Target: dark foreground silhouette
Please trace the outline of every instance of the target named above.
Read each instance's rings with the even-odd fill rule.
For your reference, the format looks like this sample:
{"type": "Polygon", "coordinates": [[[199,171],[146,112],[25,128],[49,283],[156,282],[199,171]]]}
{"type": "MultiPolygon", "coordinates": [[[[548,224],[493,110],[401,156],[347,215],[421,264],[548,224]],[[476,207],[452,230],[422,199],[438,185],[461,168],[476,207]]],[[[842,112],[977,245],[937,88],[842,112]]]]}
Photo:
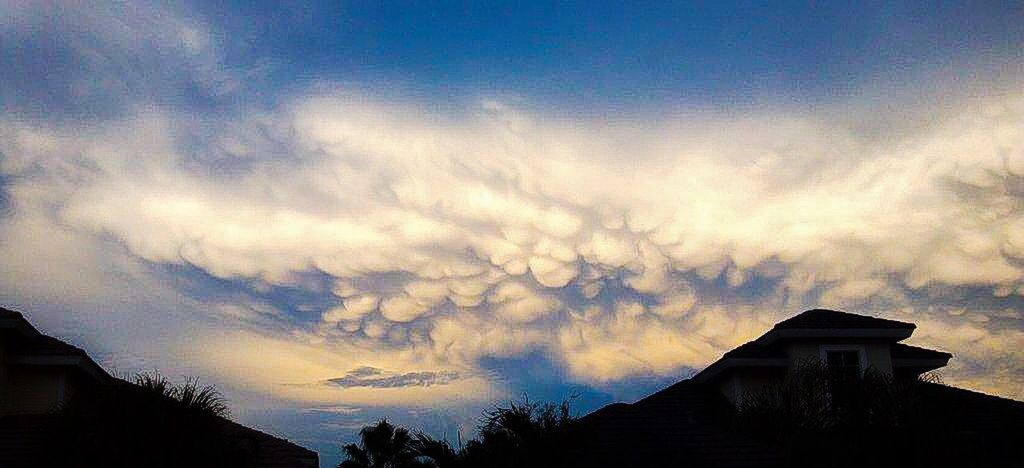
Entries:
{"type": "Polygon", "coordinates": [[[421,432],[412,433],[406,428],[394,426],[385,419],[360,430],[360,443],[343,446],[347,458],[338,468],[475,467],[493,467],[498,468],[564,466],[571,458],[570,430],[574,421],[568,401],[558,404],[539,404],[525,398],[503,406],[497,406],[485,412],[478,427],[478,437],[460,446],[453,446],[450,442],[433,438],[421,432]]]}
{"type": "Polygon", "coordinates": [[[282,466],[315,466],[315,453],[231,421],[227,405],[215,388],[200,384],[195,378],[176,385],[157,373],[135,375],[127,379],[116,378],[105,384],[83,390],[50,417],[46,449],[35,465],[49,468],[74,466],[89,467],[221,467],[282,466]],[[277,465],[283,461],[300,464],[277,465]]]}
{"type": "Polygon", "coordinates": [[[915,467],[1020,466],[1023,461],[1019,443],[1024,423],[1024,411],[1020,403],[942,385],[936,375],[924,374],[916,379],[897,379],[869,368],[862,376],[852,377],[831,370],[818,361],[808,361],[798,367],[784,380],[745,397],[734,420],[736,429],[757,439],[767,441],[781,448],[788,466],[811,467],[855,467],[872,466],[915,467]]]}
{"type": "Polygon", "coordinates": [[[786,379],[745,396],[739,408],[732,407],[717,391],[687,380],[632,405],[612,405],[581,419],[572,417],[568,401],[560,404],[539,404],[523,400],[485,412],[478,427],[478,437],[460,446],[381,421],[360,431],[360,442],[343,447],[348,458],[338,468],[473,467],[659,467],[766,466],[819,467],[910,467],[1021,466],[1024,404],[942,385],[930,374],[911,380],[898,380],[870,370],[857,377],[838,374],[815,361],[798,366],[786,379]]]}
{"type": "Polygon", "coordinates": [[[196,379],[190,379],[179,385],[174,385],[158,373],[136,375],[128,380],[116,379],[106,385],[88,389],[75,397],[57,412],[51,438],[53,445],[44,455],[41,465],[46,467],[91,466],[125,467],[132,466],[156,466],[239,467],[252,465],[251,451],[226,431],[228,408],[218,392],[213,387],[201,385],[196,379]]]}
{"type": "Polygon", "coordinates": [[[120,378],[109,374],[82,349],[40,332],[19,312],[0,307],[0,468],[29,468],[57,466],[104,467],[204,467],[261,466],[314,467],[319,464],[316,453],[285,440],[230,421],[225,402],[214,388],[189,378],[176,386],[156,372],[120,378]]]}

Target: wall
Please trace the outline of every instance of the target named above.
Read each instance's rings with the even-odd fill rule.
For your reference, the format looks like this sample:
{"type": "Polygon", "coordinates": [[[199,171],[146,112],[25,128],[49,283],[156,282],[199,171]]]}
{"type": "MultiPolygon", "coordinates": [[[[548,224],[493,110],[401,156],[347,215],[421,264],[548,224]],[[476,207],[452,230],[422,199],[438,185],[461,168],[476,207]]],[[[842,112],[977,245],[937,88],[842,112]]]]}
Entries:
{"type": "Polygon", "coordinates": [[[7,369],[8,373],[8,387],[7,414],[39,414],[48,412],[56,409],[63,399],[68,398],[76,387],[77,381],[67,368],[43,366],[12,366],[7,369]]]}
{"type": "MultiPolygon", "coordinates": [[[[854,340],[832,339],[828,340],[812,340],[793,343],[787,347],[786,352],[790,361],[789,371],[797,365],[807,360],[820,361],[822,346],[848,346],[862,350],[867,368],[872,368],[884,374],[892,374],[892,367],[890,342],[882,340],[854,340]]],[[[772,383],[777,382],[784,378],[786,370],[778,368],[764,368],[750,367],[731,371],[719,380],[717,387],[733,405],[739,406],[742,402],[744,395],[757,392],[765,386],[772,383]]]]}
{"type": "Polygon", "coordinates": [[[867,367],[872,368],[884,374],[892,374],[891,350],[889,342],[881,340],[840,340],[823,340],[794,343],[789,346],[787,350],[792,366],[809,359],[814,360],[821,360],[821,346],[842,346],[861,347],[864,351],[867,367]]]}
{"type": "Polygon", "coordinates": [[[719,391],[726,396],[726,397],[734,406],[738,406],[741,395],[739,384],[739,380],[735,372],[730,372],[730,374],[722,379],[718,384],[719,391]]]}
{"type": "Polygon", "coordinates": [[[785,370],[778,368],[748,368],[737,371],[730,372],[729,375],[722,379],[718,386],[719,390],[725,395],[734,406],[739,406],[746,395],[756,393],[760,391],[766,386],[770,384],[779,382],[785,377],[785,370]]]}

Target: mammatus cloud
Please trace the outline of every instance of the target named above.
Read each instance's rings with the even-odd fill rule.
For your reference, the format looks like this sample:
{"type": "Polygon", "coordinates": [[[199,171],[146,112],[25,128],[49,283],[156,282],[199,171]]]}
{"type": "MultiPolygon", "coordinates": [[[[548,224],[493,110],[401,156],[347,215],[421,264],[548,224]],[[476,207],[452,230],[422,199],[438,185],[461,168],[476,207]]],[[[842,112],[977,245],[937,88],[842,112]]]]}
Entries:
{"type": "MultiPolygon", "coordinates": [[[[440,368],[407,370],[413,374],[455,376],[485,357],[510,357],[541,349],[581,382],[597,382],[703,366],[728,348],[763,331],[770,323],[807,305],[826,305],[892,316],[924,306],[935,289],[960,291],[966,296],[943,299],[950,308],[973,307],[966,294],[980,294],[1013,309],[1020,295],[1024,196],[1021,191],[1024,106],[1021,96],[1002,96],[965,104],[963,111],[931,126],[875,142],[813,115],[776,115],[764,110],[733,122],[711,115],[612,126],[543,118],[489,105],[458,119],[415,105],[402,106],[339,90],[300,98],[279,112],[226,125],[222,139],[234,142],[239,170],[226,175],[211,173],[180,152],[174,113],[141,112],[84,137],[63,128],[5,122],[5,172],[16,181],[7,188],[20,214],[52,208],[51,221],[82,234],[117,238],[133,255],[155,264],[189,265],[222,280],[246,280],[255,292],[264,287],[303,287],[298,277],[315,270],[332,279],[333,306],[319,311],[316,321],[299,320],[293,311],[229,312],[225,318],[269,330],[289,330],[293,339],[310,343],[342,343],[380,352],[426,356],[440,368]],[[251,160],[270,147],[292,148],[289,161],[251,160]]],[[[952,333],[946,347],[980,366],[970,375],[994,370],[993,352],[1018,363],[1017,346],[973,346],[959,350],[955,337],[993,343],[1020,342],[1020,317],[985,309],[956,315],[937,311],[921,317],[952,333]]],[[[231,311],[229,306],[209,305],[209,311],[231,311]]]]}
{"type": "Polygon", "coordinates": [[[918,124],[885,129],[889,117],[841,103],[809,113],[771,107],[601,121],[519,109],[490,99],[452,111],[327,84],[286,98],[274,108],[205,114],[144,97],[129,98],[128,111],[102,121],[55,122],[9,116],[0,119],[0,173],[11,212],[3,220],[2,253],[13,267],[2,277],[9,294],[64,294],[25,280],[25,270],[46,276],[81,270],[68,284],[117,296],[118,285],[105,280],[127,271],[182,296],[181,303],[219,325],[214,332],[190,332],[186,346],[209,372],[254,391],[311,405],[431,403],[489,399],[503,392],[500,376],[488,376],[481,361],[541,353],[575,381],[596,386],[640,375],[671,375],[706,365],[732,346],[758,335],[776,321],[809,306],[835,307],[918,322],[920,340],[958,354],[946,380],[1021,397],[1024,236],[1024,95],[1017,93],[944,98],[942,108],[903,108],[899,114],[918,124]],[[191,294],[182,284],[151,280],[157,270],[184,271],[237,291],[230,295],[191,294]],[[43,267],[30,252],[46,249],[45,233],[59,233],[43,267]],[[98,260],[124,256],[123,263],[93,267],[98,260]],[[272,300],[283,289],[303,299],[272,300]]]}

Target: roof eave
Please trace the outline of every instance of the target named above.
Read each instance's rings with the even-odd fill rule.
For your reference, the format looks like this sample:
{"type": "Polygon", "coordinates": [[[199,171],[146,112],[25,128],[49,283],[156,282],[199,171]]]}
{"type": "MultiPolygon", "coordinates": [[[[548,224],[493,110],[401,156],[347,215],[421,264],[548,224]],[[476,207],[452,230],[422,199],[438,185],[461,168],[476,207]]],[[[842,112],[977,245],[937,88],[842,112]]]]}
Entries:
{"type": "Polygon", "coordinates": [[[892,359],[892,364],[893,368],[916,369],[925,372],[945,367],[952,356],[945,357],[925,358],[896,358],[892,359]]]}
{"type": "Polygon", "coordinates": [[[692,377],[692,379],[697,382],[706,383],[728,370],[738,368],[765,367],[784,367],[789,365],[789,360],[786,358],[730,358],[726,357],[719,360],[713,363],[692,377]]]}
{"type": "Polygon", "coordinates": [[[88,375],[98,380],[104,380],[112,378],[104,369],[87,356],[81,355],[13,355],[7,357],[6,362],[9,364],[20,365],[43,366],[53,366],[74,367],[79,369],[88,375]]]}
{"type": "Polygon", "coordinates": [[[846,338],[872,338],[899,341],[908,338],[912,335],[914,328],[910,328],[858,329],[781,329],[775,328],[766,333],[756,340],[759,345],[766,346],[783,339],[846,338]]]}

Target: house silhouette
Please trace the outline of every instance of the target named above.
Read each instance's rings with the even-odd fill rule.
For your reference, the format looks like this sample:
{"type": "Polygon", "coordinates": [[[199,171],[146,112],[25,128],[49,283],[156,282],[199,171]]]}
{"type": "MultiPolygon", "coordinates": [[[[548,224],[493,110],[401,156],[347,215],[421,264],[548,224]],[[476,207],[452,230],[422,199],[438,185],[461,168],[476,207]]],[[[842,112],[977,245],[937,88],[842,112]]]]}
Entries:
{"type": "MultiPolygon", "coordinates": [[[[39,332],[17,311],[0,308],[0,468],[38,467],[39,460],[56,445],[54,427],[60,423],[57,409],[93,391],[107,391],[111,389],[131,398],[156,398],[143,393],[141,388],[112,376],[88,356],[84,350],[39,332]]],[[[215,434],[245,451],[246,460],[259,467],[318,467],[318,455],[314,452],[282,439],[217,416],[212,416],[215,434]]],[[[160,466],[151,461],[141,464],[149,466],[160,466]]]]}
{"type": "MultiPolygon", "coordinates": [[[[763,335],[728,352],[695,375],[630,404],[613,403],[589,414],[577,421],[574,464],[593,468],[633,466],[713,467],[864,466],[850,460],[872,458],[870,453],[828,453],[809,462],[776,438],[758,437],[745,429],[741,410],[748,399],[776,386],[810,362],[825,366],[829,376],[859,376],[869,373],[895,385],[912,383],[916,402],[938,426],[921,428],[917,433],[929,436],[885,445],[885,453],[873,458],[872,466],[1024,466],[1024,452],[1019,441],[1024,434],[1024,403],[918,379],[921,374],[946,366],[952,354],[902,344],[915,330],[914,324],[825,309],[813,309],[780,322],[763,335]]],[[[880,430],[869,424],[858,430],[880,430]]]]}

